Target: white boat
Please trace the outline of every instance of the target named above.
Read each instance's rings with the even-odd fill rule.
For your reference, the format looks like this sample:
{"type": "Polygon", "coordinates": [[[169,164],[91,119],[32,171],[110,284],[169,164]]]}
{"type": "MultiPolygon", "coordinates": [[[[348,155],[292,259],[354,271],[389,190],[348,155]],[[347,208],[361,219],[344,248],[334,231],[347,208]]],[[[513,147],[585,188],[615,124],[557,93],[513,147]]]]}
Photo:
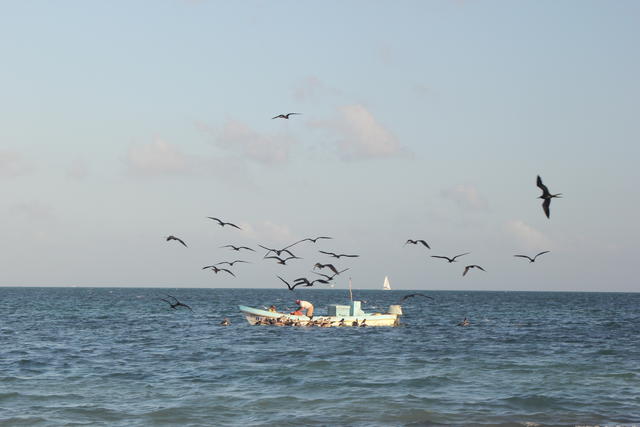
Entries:
{"type": "Polygon", "coordinates": [[[384,282],[383,285],[383,290],[391,290],[390,283],[388,277],[389,276],[385,276],[384,282]]]}

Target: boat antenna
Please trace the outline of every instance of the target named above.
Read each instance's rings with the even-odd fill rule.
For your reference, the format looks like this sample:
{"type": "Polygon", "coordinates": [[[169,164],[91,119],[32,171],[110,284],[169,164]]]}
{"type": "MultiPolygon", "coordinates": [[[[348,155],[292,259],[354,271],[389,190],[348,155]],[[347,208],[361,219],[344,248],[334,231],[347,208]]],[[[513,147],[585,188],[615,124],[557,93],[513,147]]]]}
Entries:
{"type": "Polygon", "coordinates": [[[352,279],[353,278],[349,277],[349,288],[350,300],[353,301],[352,288],[352,279]]]}

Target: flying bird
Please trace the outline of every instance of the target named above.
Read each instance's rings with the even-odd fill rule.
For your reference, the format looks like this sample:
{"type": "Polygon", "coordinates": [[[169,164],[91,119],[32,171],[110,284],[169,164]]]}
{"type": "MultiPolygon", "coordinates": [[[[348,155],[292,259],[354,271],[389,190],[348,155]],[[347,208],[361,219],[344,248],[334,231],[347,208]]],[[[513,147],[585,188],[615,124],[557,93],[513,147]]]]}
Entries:
{"type": "Polygon", "coordinates": [[[322,279],[318,279],[311,281],[310,281],[306,278],[302,277],[300,278],[294,280],[294,281],[296,285],[305,284],[306,288],[307,287],[313,286],[313,284],[318,283],[329,284],[329,280],[322,279]]]}
{"type": "Polygon", "coordinates": [[[359,257],[359,255],[340,254],[332,253],[334,252],[318,251],[321,253],[326,254],[339,259],[341,257],[359,257]]]}
{"type": "Polygon", "coordinates": [[[302,282],[298,283],[295,283],[292,285],[281,277],[280,276],[276,276],[284,283],[285,283],[290,291],[293,291],[297,286],[302,285],[302,282]]]}
{"type": "Polygon", "coordinates": [[[226,264],[232,267],[235,263],[251,263],[243,260],[235,260],[233,261],[229,262],[227,261],[221,262],[214,264],[217,265],[226,264]]]}
{"type": "Polygon", "coordinates": [[[255,252],[255,250],[249,247],[243,246],[235,246],[230,244],[228,245],[221,246],[221,248],[225,248],[227,247],[232,249],[233,250],[238,251],[242,249],[253,251],[255,252]]]}
{"type": "Polygon", "coordinates": [[[316,263],[313,268],[320,268],[318,269],[328,268],[334,272],[335,274],[339,274],[339,272],[336,268],[336,267],[331,264],[326,264],[316,263]]]}
{"type": "Polygon", "coordinates": [[[543,199],[542,207],[547,218],[550,218],[550,204],[552,198],[561,198],[562,193],[551,194],[546,186],[542,182],[541,178],[538,174],[536,184],[542,191],[542,195],[537,198],[543,199]]]}
{"type": "Polygon", "coordinates": [[[215,273],[217,274],[218,272],[222,271],[226,272],[235,277],[235,274],[229,270],[228,269],[220,268],[219,268],[214,265],[209,265],[211,266],[206,266],[202,268],[203,270],[206,269],[210,269],[215,273]]]}
{"type": "Polygon", "coordinates": [[[336,276],[350,269],[348,268],[345,269],[338,272],[337,272],[330,276],[326,274],[322,273],[317,273],[319,272],[312,271],[312,273],[319,275],[320,275],[326,278],[326,280],[332,280],[336,276]]]}
{"type": "Polygon", "coordinates": [[[466,265],[462,275],[465,276],[470,269],[473,268],[477,268],[483,271],[486,271],[481,266],[477,265],[466,265]]]}
{"type": "Polygon", "coordinates": [[[424,240],[416,240],[408,239],[405,244],[412,244],[417,245],[415,244],[420,243],[426,247],[426,248],[431,249],[427,242],[424,240]]]}
{"type": "Polygon", "coordinates": [[[173,240],[177,241],[186,247],[187,247],[186,243],[182,240],[179,238],[172,235],[166,237],[166,241],[170,241],[173,240]]]}
{"type": "Polygon", "coordinates": [[[424,294],[420,293],[412,293],[414,294],[409,294],[402,297],[396,304],[399,304],[407,299],[418,296],[424,297],[429,299],[433,300],[433,298],[424,294]]]}
{"type": "Polygon", "coordinates": [[[285,249],[289,248],[305,241],[309,241],[316,244],[317,240],[324,239],[332,239],[332,237],[324,236],[318,236],[320,237],[312,238],[308,238],[302,239],[284,248],[285,249]]]}
{"type": "Polygon", "coordinates": [[[544,251],[537,254],[532,258],[526,255],[514,255],[514,257],[518,257],[527,258],[531,264],[532,263],[535,262],[536,258],[541,255],[544,254],[551,252],[549,251],[544,251]]]}
{"type": "Polygon", "coordinates": [[[173,296],[167,294],[168,297],[172,298],[175,302],[172,302],[166,299],[162,298],[160,299],[166,302],[170,305],[172,309],[177,309],[178,306],[183,306],[187,308],[191,311],[193,311],[191,307],[181,302],[176,298],[173,296]]]}
{"type": "Polygon", "coordinates": [[[456,262],[456,258],[469,254],[470,253],[462,253],[464,254],[457,255],[452,258],[451,258],[444,256],[431,256],[431,257],[444,259],[448,260],[449,263],[456,262]]]}
{"type": "Polygon", "coordinates": [[[302,113],[298,113],[292,112],[293,113],[281,114],[280,114],[276,116],[272,117],[272,119],[280,118],[285,119],[290,119],[288,118],[292,115],[299,115],[302,113]]]}
{"type": "Polygon", "coordinates": [[[213,217],[206,217],[212,220],[217,221],[219,225],[223,227],[226,225],[228,225],[236,228],[240,230],[242,230],[240,227],[230,222],[225,222],[217,218],[213,217]]]}
{"type": "Polygon", "coordinates": [[[269,257],[264,257],[264,259],[276,259],[279,264],[286,265],[286,262],[291,259],[303,259],[301,258],[296,256],[292,256],[285,258],[284,259],[277,256],[267,256],[269,257]]]}
{"type": "Polygon", "coordinates": [[[267,252],[265,255],[265,257],[270,254],[269,253],[273,252],[278,256],[279,256],[284,252],[285,252],[291,256],[296,256],[290,251],[286,249],[288,248],[279,249],[275,249],[266,247],[262,245],[258,244],[258,246],[268,251],[267,252]]]}

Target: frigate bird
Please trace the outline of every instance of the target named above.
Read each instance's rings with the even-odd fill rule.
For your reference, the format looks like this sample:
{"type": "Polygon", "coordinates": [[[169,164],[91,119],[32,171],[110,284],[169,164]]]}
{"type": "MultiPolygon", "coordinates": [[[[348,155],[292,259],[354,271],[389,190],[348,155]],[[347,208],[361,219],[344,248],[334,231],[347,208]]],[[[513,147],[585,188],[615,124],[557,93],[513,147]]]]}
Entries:
{"type": "Polygon", "coordinates": [[[230,244],[228,245],[221,246],[221,248],[231,248],[232,250],[239,251],[242,249],[253,251],[255,252],[255,250],[249,247],[243,246],[235,246],[230,244]]]}
{"type": "Polygon", "coordinates": [[[295,283],[292,285],[281,277],[279,276],[277,276],[282,282],[286,284],[289,290],[292,291],[296,288],[295,287],[299,286],[303,284],[302,282],[298,283],[295,283]]]}
{"type": "Polygon", "coordinates": [[[293,253],[286,248],[280,249],[275,249],[266,247],[262,245],[258,244],[258,246],[266,250],[267,250],[267,252],[264,257],[265,257],[270,254],[269,253],[273,252],[278,256],[285,252],[291,256],[295,256],[293,253]]]}
{"type": "Polygon", "coordinates": [[[277,256],[267,256],[269,257],[264,257],[264,259],[276,259],[279,264],[286,265],[286,263],[288,260],[295,259],[303,259],[301,258],[296,256],[292,256],[285,258],[284,259],[277,256]]]}
{"type": "Polygon", "coordinates": [[[298,113],[292,112],[293,113],[281,114],[280,114],[276,116],[272,117],[272,119],[280,118],[285,119],[290,119],[288,118],[292,115],[299,115],[302,113],[298,113]]]}
{"type": "Polygon", "coordinates": [[[402,297],[396,304],[400,304],[401,303],[407,299],[414,297],[419,296],[429,299],[433,300],[433,298],[424,294],[420,293],[415,293],[411,294],[408,294],[402,297]]]}
{"type": "Polygon", "coordinates": [[[328,268],[334,272],[335,274],[339,274],[339,272],[336,268],[336,267],[331,264],[326,264],[316,263],[313,268],[320,268],[318,269],[328,268]]]}
{"type": "Polygon", "coordinates": [[[475,268],[479,269],[483,271],[486,271],[481,266],[477,265],[466,265],[462,275],[465,276],[467,273],[471,268],[475,268]]]}
{"type": "Polygon", "coordinates": [[[160,299],[166,302],[170,305],[172,309],[177,309],[178,306],[183,306],[187,308],[191,311],[193,311],[191,307],[181,302],[175,297],[167,294],[168,297],[172,298],[175,302],[172,302],[166,299],[162,298],[160,299]]]}
{"type": "Polygon", "coordinates": [[[171,236],[166,237],[166,241],[170,241],[173,240],[177,241],[186,247],[187,247],[186,243],[181,239],[172,235],[169,235],[171,236]]]}
{"type": "Polygon", "coordinates": [[[561,198],[562,193],[551,194],[548,189],[543,183],[541,178],[538,174],[536,184],[542,191],[542,195],[537,198],[543,199],[542,207],[545,214],[550,219],[550,204],[552,198],[561,198]]]}
{"type": "Polygon", "coordinates": [[[416,240],[408,239],[405,244],[412,244],[417,245],[415,244],[420,243],[426,247],[426,248],[431,249],[427,242],[425,240],[419,239],[421,240],[416,240]]]}
{"type": "Polygon", "coordinates": [[[226,225],[228,225],[236,228],[240,230],[242,230],[240,227],[230,222],[225,222],[217,218],[213,217],[206,217],[212,220],[217,221],[219,225],[223,227],[226,225]]]}
{"type": "Polygon", "coordinates": [[[436,258],[446,259],[449,263],[456,262],[456,258],[469,254],[470,253],[464,253],[455,256],[452,258],[451,258],[444,256],[430,256],[436,258]]]}
{"type": "Polygon", "coordinates": [[[235,274],[229,270],[227,269],[219,268],[214,265],[209,265],[211,266],[206,266],[201,269],[211,269],[213,272],[217,274],[218,272],[222,271],[226,272],[235,277],[235,274]]]}
{"type": "Polygon", "coordinates": [[[331,280],[336,276],[350,269],[348,268],[347,268],[337,272],[330,276],[326,274],[322,273],[317,273],[319,272],[312,271],[312,273],[323,276],[324,277],[328,280],[330,281],[331,280]]]}
{"type": "Polygon", "coordinates": [[[233,261],[225,261],[217,263],[214,265],[219,265],[226,264],[232,267],[235,263],[250,263],[250,262],[242,260],[235,260],[233,261]]]}
{"type": "Polygon", "coordinates": [[[338,258],[345,257],[359,257],[359,255],[340,254],[337,254],[332,252],[322,251],[318,251],[318,252],[340,259],[338,258]]]}
{"type": "Polygon", "coordinates": [[[531,263],[535,262],[536,258],[541,255],[544,254],[551,252],[549,251],[544,251],[537,254],[532,258],[526,255],[514,255],[514,257],[520,257],[528,259],[530,263],[531,263]]]}
{"type": "Polygon", "coordinates": [[[285,247],[284,249],[286,249],[294,246],[305,241],[309,241],[313,243],[316,243],[318,240],[323,239],[332,239],[332,237],[324,236],[318,236],[320,237],[312,238],[308,238],[302,239],[290,245],[285,247]]]}

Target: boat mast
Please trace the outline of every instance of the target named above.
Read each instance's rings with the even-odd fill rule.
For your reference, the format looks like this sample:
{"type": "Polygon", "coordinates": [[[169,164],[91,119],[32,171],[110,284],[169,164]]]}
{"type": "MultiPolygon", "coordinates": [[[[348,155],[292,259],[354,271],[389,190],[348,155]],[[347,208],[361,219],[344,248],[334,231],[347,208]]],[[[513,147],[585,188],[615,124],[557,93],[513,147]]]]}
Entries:
{"type": "Polygon", "coordinates": [[[353,301],[352,288],[352,279],[353,278],[349,277],[349,288],[350,300],[353,301]]]}

